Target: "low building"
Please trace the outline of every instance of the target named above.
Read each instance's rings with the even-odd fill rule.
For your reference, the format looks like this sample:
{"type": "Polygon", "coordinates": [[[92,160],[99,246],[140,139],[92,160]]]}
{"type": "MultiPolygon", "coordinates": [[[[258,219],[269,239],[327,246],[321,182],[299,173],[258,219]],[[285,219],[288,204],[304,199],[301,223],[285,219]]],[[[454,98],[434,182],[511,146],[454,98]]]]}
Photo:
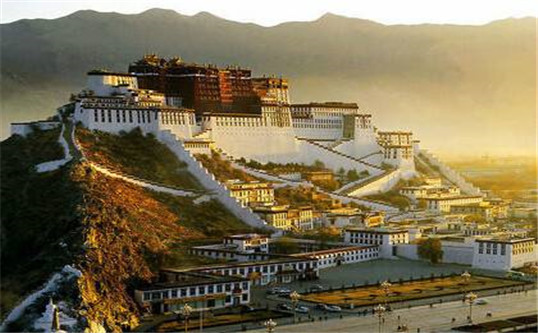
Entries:
{"type": "Polygon", "coordinates": [[[288,283],[298,280],[311,280],[319,278],[319,271],[317,259],[312,258],[298,258],[287,256],[277,256],[268,260],[262,260],[251,262],[241,262],[207,266],[202,267],[191,270],[191,271],[215,274],[226,276],[237,276],[249,279],[256,285],[266,285],[270,283],[288,283]]]}
{"type": "Polygon", "coordinates": [[[370,212],[365,212],[361,214],[361,223],[364,227],[368,228],[379,227],[383,225],[384,223],[385,212],[383,211],[372,211],[370,212]]]}
{"type": "Polygon", "coordinates": [[[174,311],[179,311],[186,302],[196,311],[243,305],[249,304],[250,300],[251,281],[247,278],[236,276],[221,276],[206,273],[187,271],[166,270],[162,272],[163,282],[157,282],[146,287],[135,290],[135,300],[142,307],[153,313],[158,314],[174,311]]]}
{"type": "Polygon", "coordinates": [[[252,208],[254,212],[267,222],[271,226],[284,230],[309,230],[313,228],[314,214],[311,206],[304,206],[296,208],[291,208],[287,205],[276,205],[274,206],[257,206],[252,208]]]}
{"type": "Polygon", "coordinates": [[[397,229],[373,228],[370,229],[366,228],[349,227],[344,230],[344,243],[352,245],[367,246],[378,245],[380,248],[380,257],[387,258],[392,257],[396,255],[396,249],[395,245],[409,243],[409,233],[407,230],[397,229]]]}
{"type": "Polygon", "coordinates": [[[351,225],[360,225],[363,220],[363,216],[359,209],[355,208],[345,207],[340,208],[332,209],[324,213],[323,222],[324,226],[333,226],[338,228],[342,228],[351,225]]]}
{"type": "Polygon", "coordinates": [[[462,205],[467,204],[478,203],[482,202],[483,198],[481,195],[467,195],[469,196],[461,195],[454,196],[433,196],[425,198],[427,210],[431,212],[440,213],[450,213],[450,207],[454,205],[462,205]]]}
{"type": "Polygon", "coordinates": [[[235,248],[238,252],[247,253],[256,253],[254,252],[268,253],[268,236],[255,233],[251,233],[249,234],[242,234],[229,236],[225,237],[223,242],[225,246],[231,248],[235,248]]]}
{"type": "Polygon", "coordinates": [[[450,214],[476,215],[481,216],[487,221],[493,221],[493,210],[492,206],[488,203],[484,202],[477,202],[479,203],[458,204],[450,206],[450,214]]]}
{"type": "Polygon", "coordinates": [[[476,239],[474,247],[473,267],[492,270],[499,270],[506,271],[515,268],[523,267],[529,263],[536,263],[537,259],[536,242],[535,238],[485,238],[481,239],[476,239]]]}
{"type": "Polygon", "coordinates": [[[412,186],[402,187],[399,192],[402,195],[407,197],[413,201],[416,202],[421,199],[423,199],[434,196],[439,197],[451,197],[455,196],[460,195],[460,189],[454,186],[432,185],[424,185],[420,186],[412,186]]]}
{"type": "Polygon", "coordinates": [[[337,266],[344,264],[348,264],[372,260],[379,258],[379,246],[352,246],[350,247],[343,247],[317,251],[293,254],[292,256],[314,258],[318,260],[318,268],[321,269],[337,266]]]}
{"type": "Polygon", "coordinates": [[[423,179],[426,184],[432,186],[441,187],[442,185],[442,179],[439,177],[428,177],[423,179]]]}
{"type": "Polygon", "coordinates": [[[273,204],[275,199],[274,198],[274,190],[272,184],[268,183],[260,182],[256,181],[252,182],[244,182],[237,180],[231,180],[226,183],[227,188],[231,191],[231,196],[238,200],[243,207],[260,204],[273,204]]]}
{"type": "Polygon", "coordinates": [[[253,233],[251,234],[232,235],[224,238],[221,244],[204,245],[191,247],[189,252],[192,254],[217,259],[231,261],[237,261],[244,262],[258,260],[265,260],[268,258],[269,248],[269,239],[266,235],[262,235],[253,233]]]}
{"type": "Polygon", "coordinates": [[[509,202],[500,198],[491,198],[488,197],[484,198],[484,202],[487,202],[492,208],[492,214],[495,218],[499,219],[503,219],[508,217],[509,202]]]}

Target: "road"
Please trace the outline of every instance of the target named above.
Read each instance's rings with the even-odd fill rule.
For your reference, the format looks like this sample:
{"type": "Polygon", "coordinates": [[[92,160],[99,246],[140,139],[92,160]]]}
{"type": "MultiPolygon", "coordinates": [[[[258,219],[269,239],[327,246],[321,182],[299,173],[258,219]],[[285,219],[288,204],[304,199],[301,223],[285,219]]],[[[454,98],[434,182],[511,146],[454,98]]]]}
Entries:
{"type": "MultiPolygon", "coordinates": [[[[406,324],[411,332],[418,332],[417,328],[422,332],[431,332],[448,331],[453,327],[467,324],[466,318],[469,312],[469,306],[459,301],[437,304],[432,308],[427,306],[399,309],[386,314],[384,324],[382,328],[382,332],[395,332],[398,325],[398,315],[401,319],[401,323],[406,324]],[[453,324],[452,318],[457,319],[453,324]]],[[[523,315],[537,314],[537,290],[532,290],[525,292],[496,296],[484,297],[489,304],[473,306],[473,318],[475,323],[508,318],[523,315]],[[494,317],[490,318],[485,317],[487,312],[491,312],[494,317]]],[[[347,316],[342,319],[334,319],[289,325],[276,326],[275,332],[372,332],[378,331],[378,319],[371,315],[364,317],[353,317],[347,316]]],[[[265,329],[257,329],[249,332],[265,332],[265,329]]]]}

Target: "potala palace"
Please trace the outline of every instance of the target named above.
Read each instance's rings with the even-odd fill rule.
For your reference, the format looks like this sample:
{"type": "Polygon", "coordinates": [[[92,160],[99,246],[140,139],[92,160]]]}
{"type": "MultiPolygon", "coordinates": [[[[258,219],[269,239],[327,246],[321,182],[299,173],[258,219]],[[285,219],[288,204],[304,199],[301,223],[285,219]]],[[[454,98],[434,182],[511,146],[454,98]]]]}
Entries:
{"type": "Polygon", "coordinates": [[[131,65],[128,73],[113,73],[101,70],[89,72],[87,89],[80,93],[76,102],[75,119],[88,128],[115,133],[140,127],[144,133],[152,133],[159,137],[164,130],[174,135],[192,153],[203,153],[215,148],[235,158],[251,159],[260,162],[288,163],[292,162],[310,164],[317,160],[334,170],[341,168],[347,170],[368,171],[369,176],[378,178],[375,187],[366,190],[373,192],[395,183],[398,179],[412,177],[415,173],[413,156],[418,150],[418,141],[414,140],[411,132],[401,131],[380,131],[373,124],[371,114],[362,113],[357,103],[328,102],[324,103],[292,104],[290,99],[289,84],[286,79],[270,77],[252,78],[250,70],[238,68],[219,68],[209,65],[187,64],[178,59],[166,60],[153,56],[147,56],[131,65]]]}

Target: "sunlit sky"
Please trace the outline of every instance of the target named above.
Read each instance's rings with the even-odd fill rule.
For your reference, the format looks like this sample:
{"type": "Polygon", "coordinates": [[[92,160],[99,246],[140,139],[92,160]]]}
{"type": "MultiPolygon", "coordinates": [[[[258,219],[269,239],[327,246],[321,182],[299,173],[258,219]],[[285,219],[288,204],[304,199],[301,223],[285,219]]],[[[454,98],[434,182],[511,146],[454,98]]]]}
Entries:
{"type": "Polygon", "coordinates": [[[241,0],[157,0],[153,1],[131,0],[104,1],[70,0],[57,1],[39,0],[1,0],[1,12],[0,23],[6,23],[27,18],[40,18],[51,19],[61,17],[81,9],[90,9],[103,12],[116,12],[128,14],[139,13],[151,8],[161,8],[172,9],[182,14],[193,15],[201,11],[205,11],[230,20],[255,23],[266,26],[270,26],[289,21],[312,21],[327,12],[347,16],[373,20],[385,24],[449,23],[456,24],[484,24],[494,20],[510,17],[538,16],[538,0],[367,0],[273,0],[269,1],[241,0]]]}

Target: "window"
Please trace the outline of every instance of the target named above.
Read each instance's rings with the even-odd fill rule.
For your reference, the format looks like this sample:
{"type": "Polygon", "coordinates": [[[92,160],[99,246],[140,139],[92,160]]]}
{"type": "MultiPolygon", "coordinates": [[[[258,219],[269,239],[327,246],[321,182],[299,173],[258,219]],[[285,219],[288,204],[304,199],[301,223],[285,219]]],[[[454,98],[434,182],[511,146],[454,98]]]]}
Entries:
{"type": "Polygon", "coordinates": [[[171,298],[177,298],[178,294],[178,290],[177,289],[173,289],[171,292],[171,298]]]}
{"type": "Polygon", "coordinates": [[[180,292],[181,297],[185,297],[187,294],[187,289],[181,289],[180,292]]]}
{"type": "Polygon", "coordinates": [[[143,295],[143,300],[146,301],[150,300],[151,298],[151,294],[149,292],[145,292],[143,295]]]}
{"type": "Polygon", "coordinates": [[[202,286],[198,288],[199,295],[204,295],[205,293],[205,286],[202,286]]]}
{"type": "Polygon", "coordinates": [[[192,287],[191,287],[189,291],[189,295],[192,296],[196,295],[196,288],[192,287]]]}
{"type": "Polygon", "coordinates": [[[501,255],[506,255],[506,244],[501,244],[501,255]]]}
{"type": "Polygon", "coordinates": [[[226,284],[225,287],[225,291],[229,292],[230,290],[231,292],[231,284],[226,284]]]}
{"type": "Polygon", "coordinates": [[[214,286],[212,285],[210,286],[208,286],[208,293],[214,293],[214,286]]]}
{"type": "Polygon", "coordinates": [[[242,289],[244,290],[248,290],[248,282],[243,282],[242,285],[242,289]]]}
{"type": "Polygon", "coordinates": [[[223,289],[223,286],[221,285],[217,285],[216,291],[218,292],[216,293],[222,293],[223,289]]]}
{"type": "Polygon", "coordinates": [[[248,294],[242,294],[242,301],[248,301],[248,294]]]}

